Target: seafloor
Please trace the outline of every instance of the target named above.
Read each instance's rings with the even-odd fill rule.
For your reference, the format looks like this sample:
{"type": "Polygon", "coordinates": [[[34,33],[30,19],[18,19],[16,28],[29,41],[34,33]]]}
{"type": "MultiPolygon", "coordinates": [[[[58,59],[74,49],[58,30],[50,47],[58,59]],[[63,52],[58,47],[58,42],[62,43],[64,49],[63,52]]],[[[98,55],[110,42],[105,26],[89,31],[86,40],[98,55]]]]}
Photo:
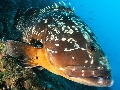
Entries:
{"type": "MultiPolygon", "coordinates": [[[[13,25],[15,22],[15,16],[18,9],[22,12],[26,11],[28,8],[33,7],[43,8],[47,6],[48,5],[49,5],[58,0],[35,0],[37,2],[34,2],[34,0],[4,0],[0,0],[0,90],[110,90],[110,88],[100,88],[88,86],[82,85],[68,80],[60,76],[55,75],[48,71],[44,69],[40,70],[42,69],[39,67],[35,67],[30,69],[26,68],[24,68],[18,64],[16,58],[14,58],[6,54],[6,50],[7,50],[5,43],[6,38],[7,39],[12,39],[13,37],[9,34],[11,34],[13,25]]],[[[15,37],[14,35],[14,39],[17,39],[15,37]]]]}

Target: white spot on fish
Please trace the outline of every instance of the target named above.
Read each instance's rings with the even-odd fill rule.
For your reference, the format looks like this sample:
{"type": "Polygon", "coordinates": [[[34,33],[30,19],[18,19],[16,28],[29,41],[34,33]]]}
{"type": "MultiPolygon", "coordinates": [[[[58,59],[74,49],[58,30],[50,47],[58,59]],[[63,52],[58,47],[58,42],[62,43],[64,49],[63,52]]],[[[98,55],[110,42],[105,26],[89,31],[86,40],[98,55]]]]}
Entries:
{"type": "Polygon", "coordinates": [[[103,82],[103,78],[99,78],[98,81],[99,84],[102,84],[103,82]]]}
{"type": "Polygon", "coordinates": [[[86,60],[85,63],[88,63],[88,60],[86,60]]]}
{"type": "Polygon", "coordinates": [[[93,41],[90,36],[86,31],[82,31],[84,37],[87,41],[88,42],[93,42],[93,41]]]}
{"type": "Polygon", "coordinates": [[[83,78],[84,77],[84,73],[82,73],[83,78]]]}
{"type": "Polygon", "coordinates": [[[47,48],[47,51],[53,51],[51,50],[47,48]]]}
{"type": "Polygon", "coordinates": [[[55,46],[59,46],[59,44],[55,44],[55,46]]]}
{"type": "Polygon", "coordinates": [[[81,48],[81,50],[87,50],[85,48],[81,48]]]}
{"type": "Polygon", "coordinates": [[[71,28],[67,33],[72,34],[74,32],[71,28]]]}
{"type": "Polygon", "coordinates": [[[46,18],[44,23],[47,23],[48,18],[47,20],[46,18]]]}
{"type": "Polygon", "coordinates": [[[60,31],[55,27],[54,31],[58,34],[60,34],[60,31]]]}
{"type": "Polygon", "coordinates": [[[93,60],[94,61],[92,56],[91,64],[93,64],[93,60]]]}
{"type": "Polygon", "coordinates": [[[58,68],[61,70],[66,70],[63,68],[58,68]]]}
{"type": "Polygon", "coordinates": [[[72,71],[72,72],[76,70],[75,67],[71,69],[72,71]]]}
{"type": "Polygon", "coordinates": [[[74,47],[75,45],[75,49],[79,49],[79,47],[80,49],[79,44],[75,43],[74,47]]]}
{"type": "Polygon", "coordinates": [[[90,33],[92,33],[91,29],[87,26],[85,26],[86,30],[90,33]]]}
{"type": "Polygon", "coordinates": [[[61,40],[64,41],[67,39],[63,37],[62,38],[61,40]]]}
{"type": "Polygon", "coordinates": [[[82,70],[82,74],[84,71],[85,70],[82,70]]]}
{"type": "Polygon", "coordinates": [[[74,57],[71,58],[74,59],[74,57]]]}
{"type": "Polygon", "coordinates": [[[54,3],[56,8],[58,8],[58,5],[55,3],[54,3]]]}
{"type": "Polygon", "coordinates": [[[92,75],[95,75],[95,73],[96,72],[92,71],[92,75]]]}
{"type": "Polygon", "coordinates": [[[69,50],[66,48],[65,47],[64,51],[71,51],[75,49],[69,49],[69,50]]]}

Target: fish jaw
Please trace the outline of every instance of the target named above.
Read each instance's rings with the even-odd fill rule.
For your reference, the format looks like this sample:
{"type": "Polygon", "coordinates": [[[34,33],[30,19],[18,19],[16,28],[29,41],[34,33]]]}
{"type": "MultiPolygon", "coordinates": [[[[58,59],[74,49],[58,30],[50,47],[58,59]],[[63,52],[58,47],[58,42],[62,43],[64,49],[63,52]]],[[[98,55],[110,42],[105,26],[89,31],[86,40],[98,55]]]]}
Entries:
{"type": "Polygon", "coordinates": [[[111,74],[111,70],[110,66],[108,62],[108,60],[101,48],[98,46],[100,48],[96,48],[96,49],[95,53],[90,52],[87,46],[87,45],[84,44],[83,46],[81,45],[82,48],[77,49],[65,50],[66,47],[69,47],[64,45],[71,45],[66,42],[59,41],[56,46],[56,43],[54,47],[52,44],[53,48],[46,51],[51,55],[47,55],[50,56],[52,56],[47,60],[50,60],[51,64],[56,68],[59,68],[55,70],[60,72],[62,73],[58,73],[52,72],[58,75],[60,75],[68,79],[78,83],[90,86],[103,87],[108,87],[112,86],[113,82],[111,74]],[[58,52],[55,52],[56,51],[58,52]]]}
{"type": "Polygon", "coordinates": [[[49,68],[48,70],[55,74],[62,76],[72,81],[82,84],[90,86],[101,87],[109,87],[113,85],[113,82],[111,74],[111,70],[109,69],[110,70],[100,69],[96,68],[96,69],[94,68],[93,70],[93,67],[77,66],[78,65],[74,66],[58,67],[54,65],[53,65],[55,70],[52,70],[52,72],[49,68]]]}
{"type": "Polygon", "coordinates": [[[76,82],[87,85],[91,86],[102,87],[110,87],[113,83],[113,81],[111,77],[111,72],[110,71],[100,70],[95,69],[97,70],[93,69],[95,70],[80,69],[82,68],[79,66],[68,66],[66,67],[65,67],[64,71],[66,75],[68,75],[70,79],[76,82]]]}
{"type": "Polygon", "coordinates": [[[106,79],[106,80],[102,78],[92,78],[94,79],[90,78],[84,78],[78,77],[80,78],[76,77],[69,77],[69,80],[71,80],[78,83],[90,86],[101,87],[109,87],[113,85],[113,80],[106,79]]]}

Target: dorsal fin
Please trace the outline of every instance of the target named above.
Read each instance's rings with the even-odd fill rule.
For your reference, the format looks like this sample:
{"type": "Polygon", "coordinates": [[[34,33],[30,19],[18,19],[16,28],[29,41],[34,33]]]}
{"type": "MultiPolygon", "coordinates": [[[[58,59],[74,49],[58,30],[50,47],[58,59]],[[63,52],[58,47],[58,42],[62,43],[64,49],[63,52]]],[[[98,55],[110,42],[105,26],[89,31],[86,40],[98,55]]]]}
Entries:
{"type": "Polygon", "coordinates": [[[64,12],[74,13],[74,9],[72,8],[70,3],[67,4],[67,5],[62,1],[63,2],[55,3],[51,6],[47,6],[46,8],[40,10],[40,14],[46,13],[46,12],[59,11],[64,11],[62,12],[66,11],[64,12]]]}
{"type": "Polygon", "coordinates": [[[21,19],[21,18],[23,15],[22,11],[18,8],[16,14],[14,18],[14,26],[16,26],[21,19]]]}
{"type": "Polygon", "coordinates": [[[32,8],[32,7],[26,10],[24,14],[24,19],[26,20],[30,20],[34,17],[40,14],[43,14],[48,12],[57,11],[61,11],[70,13],[74,13],[74,9],[72,8],[70,3],[66,4],[63,2],[59,3],[61,2],[57,3],[55,3],[51,6],[48,6],[42,9],[34,8],[32,8]]]}
{"type": "Polygon", "coordinates": [[[38,15],[39,15],[40,11],[40,9],[36,8],[30,8],[26,10],[24,14],[25,18],[25,19],[29,19],[34,17],[38,15]]]}

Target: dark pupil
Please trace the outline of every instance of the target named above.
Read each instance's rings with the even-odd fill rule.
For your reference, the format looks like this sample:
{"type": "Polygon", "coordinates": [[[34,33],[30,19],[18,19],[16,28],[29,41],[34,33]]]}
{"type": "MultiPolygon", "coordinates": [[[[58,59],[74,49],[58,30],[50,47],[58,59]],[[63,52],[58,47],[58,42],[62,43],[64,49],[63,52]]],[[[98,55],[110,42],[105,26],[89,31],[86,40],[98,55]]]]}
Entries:
{"type": "Polygon", "coordinates": [[[96,50],[94,46],[91,46],[90,49],[91,51],[95,51],[96,50]]]}
{"type": "Polygon", "coordinates": [[[38,39],[38,41],[35,39],[31,39],[30,44],[34,46],[34,47],[41,48],[43,47],[43,45],[38,39]]]}

